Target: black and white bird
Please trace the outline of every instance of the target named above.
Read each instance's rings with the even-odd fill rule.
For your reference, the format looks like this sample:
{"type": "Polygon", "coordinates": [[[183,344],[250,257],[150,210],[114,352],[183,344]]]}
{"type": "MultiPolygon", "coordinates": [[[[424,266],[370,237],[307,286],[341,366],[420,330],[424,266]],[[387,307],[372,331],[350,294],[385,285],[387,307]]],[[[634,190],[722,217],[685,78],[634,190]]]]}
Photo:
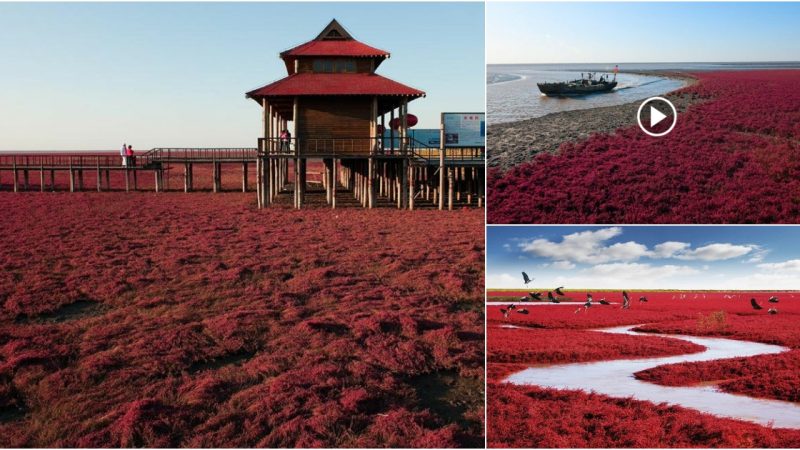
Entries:
{"type": "Polygon", "coordinates": [[[523,271],[522,274],[524,282],[526,285],[530,283],[533,279],[529,277],[527,273],[523,271]]]}
{"type": "Polygon", "coordinates": [[[751,298],[751,305],[754,310],[762,310],[763,308],[756,300],[755,298],[751,298]]]}
{"type": "Polygon", "coordinates": [[[608,305],[612,304],[605,299],[605,298],[603,298],[599,300],[599,303],[602,305],[608,305]]]}
{"type": "Polygon", "coordinates": [[[641,296],[639,299],[640,304],[642,302],[648,302],[648,300],[645,296],[641,296]]]}
{"type": "Polygon", "coordinates": [[[560,286],[555,289],[556,294],[560,296],[564,296],[564,294],[562,290],[563,288],[563,286],[560,286]]]}
{"type": "Polygon", "coordinates": [[[774,315],[778,313],[778,312],[777,308],[771,308],[768,310],[768,314],[774,315]]]}
{"type": "Polygon", "coordinates": [[[548,300],[553,303],[560,303],[560,301],[554,297],[551,291],[548,291],[548,300]]]}
{"type": "MultiPolygon", "coordinates": [[[[587,301],[584,303],[583,308],[584,311],[588,312],[588,310],[592,305],[592,300],[591,296],[587,296],[587,301]]],[[[581,310],[580,306],[575,312],[576,313],[580,312],[581,310]]]]}
{"type": "Polygon", "coordinates": [[[773,303],[778,303],[779,301],[778,297],[774,296],[771,296],[768,300],[768,302],[773,303]]]}
{"type": "Polygon", "coordinates": [[[630,306],[630,300],[627,292],[626,291],[622,291],[623,301],[622,309],[628,309],[630,306]]]}
{"type": "Polygon", "coordinates": [[[516,309],[516,311],[517,313],[525,315],[529,314],[528,310],[524,308],[520,308],[516,309]]]}
{"type": "Polygon", "coordinates": [[[529,295],[534,301],[541,301],[542,299],[542,293],[540,292],[530,292],[529,295]]]}

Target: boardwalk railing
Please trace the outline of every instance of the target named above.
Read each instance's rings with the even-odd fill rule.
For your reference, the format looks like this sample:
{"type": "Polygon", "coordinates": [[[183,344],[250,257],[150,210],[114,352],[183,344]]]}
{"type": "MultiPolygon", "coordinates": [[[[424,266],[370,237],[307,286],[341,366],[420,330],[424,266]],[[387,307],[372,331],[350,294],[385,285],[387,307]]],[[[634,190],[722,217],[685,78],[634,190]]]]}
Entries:
{"type": "MultiPolygon", "coordinates": [[[[288,139],[272,138],[258,138],[258,155],[294,157],[352,157],[375,156],[399,156],[414,157],[432,162],[440,159],[440,149],[425,144],[410,137],[340,138],[333,139],[323,138],[293,138],[288,139]]],[[[485,147],[475,147],[471,148],[446,148],[445,156],[447,161],[455,161],[479,163],[484,160],[485,147]]]]}
{"type": "Polygon", "coordinates": [[[257,157],[257,148],[154,148],[143,155],[139,158],[145,163],[159,163],[163,164],[171,162],[244,162],[255,161],[257,157]]]}
{"type": "Polygon", "coordinates": [[[109,168],[116,168],[121,166],[121,157],[117,155],[99,154],[93,155],[89,154],[85,155],[67,154],[6,154],[0,153],[0,168],[5,169],[41,169],[48,170],[52,169],[77,168],[94,168],[99,166],[104,169],[109,168]]]}

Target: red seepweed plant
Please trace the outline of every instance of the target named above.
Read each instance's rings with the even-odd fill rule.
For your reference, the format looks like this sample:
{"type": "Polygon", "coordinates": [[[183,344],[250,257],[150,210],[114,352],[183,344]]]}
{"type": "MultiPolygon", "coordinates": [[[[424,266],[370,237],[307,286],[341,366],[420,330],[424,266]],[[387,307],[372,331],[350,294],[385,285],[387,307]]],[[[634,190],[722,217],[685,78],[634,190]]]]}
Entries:
{"type": "Polygon", "coordinates": [[[490,171],[488,178],[488,219],[490,223],[796,223],[800,218],[800,158],[797,151],[800,131],[800,70],[710,72],[695,74],[700,82],[679,91],[706,101],[694,105],[680,115],[676,129],[664,138],[651,138],[634,126],[606,135],[595,134],[584,142],[564,142],[557,155],[541,154],[532,161],[505,172],[490,171]]]}

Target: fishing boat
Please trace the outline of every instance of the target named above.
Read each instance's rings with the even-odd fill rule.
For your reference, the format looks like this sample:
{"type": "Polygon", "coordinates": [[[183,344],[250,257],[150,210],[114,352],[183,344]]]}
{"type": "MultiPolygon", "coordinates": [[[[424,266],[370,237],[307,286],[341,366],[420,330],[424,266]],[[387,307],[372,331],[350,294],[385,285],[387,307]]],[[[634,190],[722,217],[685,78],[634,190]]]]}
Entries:
{"type": "Polygon", "coordinates": [[[594,79],[593,74],[589,74],[587,78],[583,78],[564,82],[537,83],[539,90],[544,94],[548,96],[578,96],[596,93],[609,92],[617,86],[616,77],[616,72],[612,80],[602,77],[599,79],[594,79]]]}

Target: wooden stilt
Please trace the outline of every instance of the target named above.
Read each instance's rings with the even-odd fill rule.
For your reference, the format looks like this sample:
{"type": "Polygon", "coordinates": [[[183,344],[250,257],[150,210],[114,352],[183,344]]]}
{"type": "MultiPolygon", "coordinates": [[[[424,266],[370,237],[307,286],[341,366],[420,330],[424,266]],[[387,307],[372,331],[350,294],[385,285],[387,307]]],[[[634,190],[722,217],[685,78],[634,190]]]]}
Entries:
{"type": "Polygon", "coordinates": [[[55,180],[54,182],[55,174],[55,170],[50,169],[50,185],[51,191],[55,192],[55,180]]]}
{"type": "Polygon", "coordinates": [[[124,169],[125,175],[125,188],[126,192],[129,192],[130,190],[130,171],[127,167],[124,169]]]}
{"type": "Polygon", "coordinates": [[[248,184],[248,163],[243,161],[242,166],[242,192],[247,192],[248,184]]]}
{"type": "Polygon", "coordinates": [[[448,210],[453,210],[454,184],[454,176],[453,169],[451,166],[448,170],[448,210]]]}
{"type": "Polygon", "coordinates": [[[157,170],[155,171],[154,172],[155,192],[160,192],[160,188],[159,171],[157,170]]]}
{"type": "Polygon", "coordinates": [[[29,184],[30,186],[29,179],[29,171],[28,169],[24,169],[23,172],[24,190],[27,191],[29,190],[29,184]]]}
{"type": "Polygon", "coordinates": [[[368,208],[372,210],[375,206],[375,196],[374,177],[375,179],[374,170],[374,160],[371,156],[368,160],[367,178],[368,200],[368,208]]]}
{"type": "Polygon", "coordinates": [[[108,169],[107,168],[105,172],[106,178],[106,188],[109,190],[111,190],[110,176],[110,170],[108,169]]]}
{"type": "Polygon", "coordinates": [[[40,166],[40,192],[44,192],[45,188],[45,184],[44,167],[42,166],[40,166]]]}
{"type": "Polygon", "coordinates": [[[336,193],[338,169],[337,166],[337,159],[333,157],[332,161],[331,182],[332,187],[331,198],[331,205],[332,209],[336,209],[336,193]]]}
{"type": "Polygon", "coordinates": [[[96,167],[96,188],[98,192],[102,192],[102,174],[100,168],[99,161],[99,157],[97,158],[96,167]]]}
{"type": "Polygon", "coordinates": [[[18,171],[16,164],[16,162],[13,162],[13,189],[15,193],[19,192],[18,171]]]}
{"type": "Polygon", "coordinates": [[[70,163],[69,172],[69,176],[70,192],[75,192],[75,173],[73,169],[71,164],[70,163]]]}
{"type": "Polygon", "coordinates": [[[134,170],[133,173],[133,181],[134,191],[137,191],[138,189],[138,170],[134,170]]]}
{"type": "Polygon", "coordinates": [[[409,198],[408,203],[409,210],[414,210],[415,183],[415,175],[413,166],[408,166],[408,175],[409,183],[408,194],[409,198]]]}

